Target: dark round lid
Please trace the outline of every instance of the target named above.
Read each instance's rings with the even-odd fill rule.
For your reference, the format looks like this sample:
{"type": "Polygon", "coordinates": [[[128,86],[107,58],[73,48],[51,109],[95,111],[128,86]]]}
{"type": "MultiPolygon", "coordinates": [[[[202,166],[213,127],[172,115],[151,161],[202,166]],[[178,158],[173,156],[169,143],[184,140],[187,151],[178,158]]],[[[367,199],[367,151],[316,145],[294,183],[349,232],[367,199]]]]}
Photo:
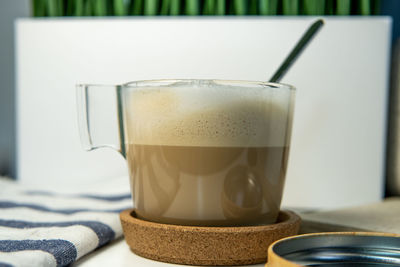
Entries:
{"type": "Polygon", "coordinates": [[[279,266],[366,266],[400,266],[400,235],[392,234],[365,232],[342,232],[340,233],[323,233],[300,235],[279,240],[272,244],[269,249],[269,259],[268,266],[274,267],[279,266]]]}

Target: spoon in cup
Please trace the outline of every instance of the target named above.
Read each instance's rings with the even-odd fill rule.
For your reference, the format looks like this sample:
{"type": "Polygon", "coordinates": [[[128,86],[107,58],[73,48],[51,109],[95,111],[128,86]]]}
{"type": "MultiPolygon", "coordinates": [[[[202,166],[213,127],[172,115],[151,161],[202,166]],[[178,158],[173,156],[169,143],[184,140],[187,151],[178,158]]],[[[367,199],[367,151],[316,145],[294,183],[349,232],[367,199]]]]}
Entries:
{"type": "Polygon", "coordinates": [[[309,43],[313,38],[321,27],[324,25],[324,21],[322,19],[318,19],[313,23],[303,35],[296,45],[289,54],[283,62],[278,69],[270,79],[269,82],[279,82],[281,79],[286,73],[291,66],[309,43]]]}

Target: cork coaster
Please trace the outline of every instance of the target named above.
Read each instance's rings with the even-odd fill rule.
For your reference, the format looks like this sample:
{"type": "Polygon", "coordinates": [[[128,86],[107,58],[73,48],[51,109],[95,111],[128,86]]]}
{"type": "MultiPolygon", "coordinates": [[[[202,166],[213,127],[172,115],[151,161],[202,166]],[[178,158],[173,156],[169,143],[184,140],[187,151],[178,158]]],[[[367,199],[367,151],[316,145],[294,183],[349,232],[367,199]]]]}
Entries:
{"type": "Polygon", "coordinates": [[[260,263],[267,261],[268,248],[271,243],[282,238],[297,234],[300,224],[300,217],[294,213],[289,211],[281,211],[278,217],[278,222],[274,224],[258,226],[232,227],[209,227],[183,226],[163,224],[146,221],[136,218],[133,208],[123,211],[120,215],[121,221],[126,242],[134,253],[143,257],[165,262],[181,264],[200,265],[240,265],[260,263]]]}

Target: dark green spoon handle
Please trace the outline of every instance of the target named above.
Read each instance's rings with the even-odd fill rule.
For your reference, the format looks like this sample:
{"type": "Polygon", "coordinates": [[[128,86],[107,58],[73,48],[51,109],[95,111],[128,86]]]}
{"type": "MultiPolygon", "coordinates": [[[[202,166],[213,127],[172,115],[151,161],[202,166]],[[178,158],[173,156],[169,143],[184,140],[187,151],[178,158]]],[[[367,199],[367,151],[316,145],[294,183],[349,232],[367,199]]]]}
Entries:
{"type": "Polygon", "coordinates": [[[322,19],[319,19],[313,23],[303,35],[302,37],[290,53],[286,58],[279,68],[271,78],[269,81],[272,82],[279,82],[284,75],[291,66],[295,61],[307,45],[312,39],[321,27],[323,26],[324,22],[322,19]]]}

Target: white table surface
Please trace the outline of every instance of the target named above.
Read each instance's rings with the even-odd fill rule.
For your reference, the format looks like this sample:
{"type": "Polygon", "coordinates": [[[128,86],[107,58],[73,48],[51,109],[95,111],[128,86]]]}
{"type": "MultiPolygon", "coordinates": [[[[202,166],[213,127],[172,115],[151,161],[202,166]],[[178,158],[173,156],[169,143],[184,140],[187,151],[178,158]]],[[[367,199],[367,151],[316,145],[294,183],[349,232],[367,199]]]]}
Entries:
{"type": "MultiPolygon", "coordinates": [[[[83,257],[74,264],[72,265],[75,267],[95,267],[102,266],[129,267],[133,266],[154,267],[184,266],[188,265],[180,265],[164,263],[144,258],[132,253],[124,239],[119,239],[92,253],[83,257]]],[[[266,264],[259,264],[255,265],[248,265],[246,266],[258,267],[262,267],[266,264]]]]}

